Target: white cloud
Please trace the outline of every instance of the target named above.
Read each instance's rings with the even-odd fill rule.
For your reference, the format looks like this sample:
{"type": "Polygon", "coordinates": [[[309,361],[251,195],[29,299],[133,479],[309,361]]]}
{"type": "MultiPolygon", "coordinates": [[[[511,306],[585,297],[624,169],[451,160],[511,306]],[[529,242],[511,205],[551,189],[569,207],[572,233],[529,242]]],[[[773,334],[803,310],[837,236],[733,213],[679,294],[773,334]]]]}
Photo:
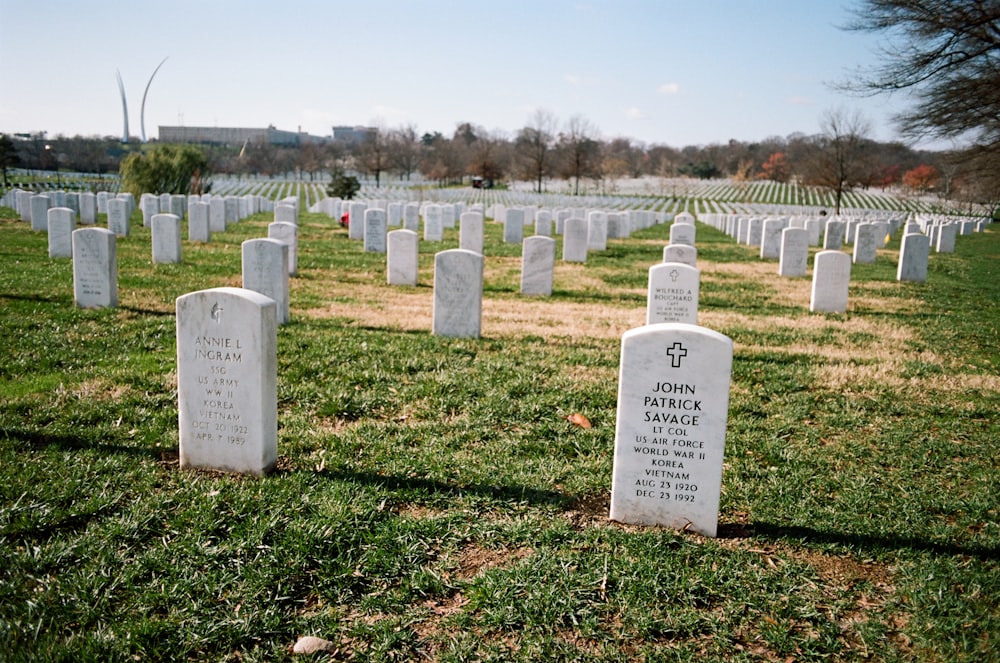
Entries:
{"type": "Polygon", "coordinates": [[[811,106],[815,104],[815,101],[811,98],[799,96],[793,96],[789,98],[788,102],[793,105],[806,106],[811,106]]]}
{"type": "Polygon", "coordinates": [[[576,86],[581,84],[582,80],[579,76],[572,74],[566,74],[564,78],[569,84],[576,86]]]}
{"type": "Polygon", "coordinates": [[[658,90],[659,94],[670,95],[679,93],[680,89],[679,84],[675,83],[666,83],[659,86],[658,90]]]}
{"type": "Polygon", "coordinates": [[[636,107],[631,107],[625,110],[625,115],[631,119],[641,119],[645,117],[644,113],[640,109],[636,107]]]}

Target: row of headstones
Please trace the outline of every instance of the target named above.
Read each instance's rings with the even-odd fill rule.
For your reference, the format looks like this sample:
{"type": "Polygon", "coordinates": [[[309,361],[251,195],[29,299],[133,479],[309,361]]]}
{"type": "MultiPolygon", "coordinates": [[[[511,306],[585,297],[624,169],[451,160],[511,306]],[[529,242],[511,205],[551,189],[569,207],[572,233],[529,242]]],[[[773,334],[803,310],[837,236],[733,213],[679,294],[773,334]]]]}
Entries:
{"type": "Polygon", "coordinates": [[[926,236],[919,225],[896,217],[873,221],[856,218],[841,219],[836,217],[761,218],[730,215],[706,215],[705,222],[725,232],[742,244],[760,247],[760,259],[778,259],[778,272],[780,276],[794,277],[806,275],[810,246],[818,246],[822,238],[822,251],[815,256],[810,311],[840,313],[846,311],[850,276],[851,264],[870,264],[876,262],[877,252],[893,234],[904,228],[897,270],[897,281],[926,282],[930,248],[932,242],[941,253],[954,251],[954,239],[962,224],[946,223],[928,225],[932,233],[926,236]],[[853,244],[853,252],[849,255],[840,249],[846,244],[853,244]]]}
{"type": "MultiPolygon", "coordinates": [[[[0,201],[18,206],[26,202],[33,229],[47,232],[49,258],[73,258],[75,304],[83,308],[116,307],[118,302],[117,273],[117,237],[127,237],[130,232],[130,218],[134,209],[134,200],[130,194],[107,195],[97,194],[82,194],[75,201],[72,192],[64,195],[33,195],[26,201],[22,191],[0,201]],[[92,201],[107,212],[108,228],[76,228],[78,214],[73,207],[49,207],[53,203],[71,203],[83,201],[82,208],[86,211],[92,201]],[[46,218],[44,226],[38,221],[46,218]]],[[[229,223],[239,221],[251,214],[275,207],[271,201],[254,196],[234,197],[191,196],[143,194],[139,202],[145,225],[151,227],[152,260],[154,264],[181,263],[181,218],[186,212],[189,222],[189,237],[191,241],[208,242],[213,227],[223,231],[229,223]]],[[[294,239],[296,226],[288,223],[272,224],[268,232],[280,241],[286,241],[289,225],[293,229],[290,234],[294,239]]],[[[282,214],[297,222],[297,200],[285,200],[276,207],[282,214]]],[[[292,261],[295,256],[295,242],[290,240],[292,261]]]]}
{"type": "MultiPolygon", "coordinates": [[[[647,228],[663,221],[664,215],[647,210],[635,210],[624,212],[579,208],[539,209],[530,207],[508,208],[499,204],[485,209],[480,205],[470,205],[467,210],[479,212],[483,217],[490,217],[505,226],[504,241],[510,243],[520,243],[525,228],[534,225],[535,234],[546,236],[563,233],[564,223],[571,218],[589,218],[594,211],[604,214],[608,238],[628,238],[632,231],[647,228]]],[[[347,217],[356,221],[348,227],[351,239],[363,239],[368,235],[357,222],[369,208],[384,211],[386,227],[400,226],[419,233],[421,218],[424,223],[424,240],[429,241],[442,241],[444,229],[453,228],[466,210],[465,203],[445,204],[411,202],[407,203],[376,200],[370,203],[342,200],[338,198],[327,198],[310,208],[333,218],[347,217]]]]}

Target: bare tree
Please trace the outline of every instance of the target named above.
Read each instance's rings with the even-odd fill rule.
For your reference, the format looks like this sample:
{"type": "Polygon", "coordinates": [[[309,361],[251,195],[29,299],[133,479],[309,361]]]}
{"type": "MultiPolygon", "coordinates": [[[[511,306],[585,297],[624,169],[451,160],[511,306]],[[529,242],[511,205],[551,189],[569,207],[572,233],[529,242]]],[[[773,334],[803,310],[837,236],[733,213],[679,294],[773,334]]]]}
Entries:
{"type": "Polygon", "coordinates": [[[389,143],[390,161],[394,169],[401,178],[405,176],[408,181],[411,175],[417,170],[420,159],[420,150],[421,146],[415,125],[402,126],[389,132],[389,143]]]}
{"type": "Polygon", "coordinates": [[[887,38],[882,50],[883,62],[839,87],[862,94],[892,93],[904,89],[912,94],[915,103],[896,117],[904,136],[962,140],[970,146],[956,154],[966,169],[996,182],[1000,181],[1000,3],[995,0],[862,0],[847,30],[881,33],[887,38]]]}
{"type": "Polygon", "coordinates": [[[528,124],[519,131],[515,140],[515,147],[521,174],[536,183],[536,192],[541,193],[543,188],[544,179],[551,175],[552,165],[552,149],[554,144],[557,121],[552,113],[543,109],[536,109],[532,115],[528,124]]]}
{"type": "Polygon", "coordinates": [[[466,172],[471,175],[476,175],[493,182],[502,180],[506,172],[505,164],[509,164],[509,141],[503,132],[498,129],[492,132],[488,132],[480,128],[477,133],[477,140],[473,143],[469,162],[466,172]]]}
{"type": "Polygon", "coordinates": [[[828,187],[835,193],[835,213],[839,214],[844,193],[865,180],[870,170],[866,149],[870,143],[867,137],[871,126],[859,112],[849,112],[843,109],[825,112],[821,119],[822,135],[815,138],[811,156],[807,164],[807,183],[828,187]]]}
{"type": "Polygon", "coordinates": [[[599,172],[600,146],[597,140],[597,129],[589,120],[579,115],[575,115],[569,119],[563,132],[559,134],[558,144],[562,159],[562,173],[564,177],[575,179],[574,195],[579,195],[579,186],[581,178],[595,175],[599,172]]]}
{"type": "Polygon", "coordinates": [[[366,132],[364,139],[359,148],[359,164],[365,173],[374,175],[376,188],[380,186],[381,173],[389,168],[389,148],[388,131],[383,127],[379,125],[366,132]]]}

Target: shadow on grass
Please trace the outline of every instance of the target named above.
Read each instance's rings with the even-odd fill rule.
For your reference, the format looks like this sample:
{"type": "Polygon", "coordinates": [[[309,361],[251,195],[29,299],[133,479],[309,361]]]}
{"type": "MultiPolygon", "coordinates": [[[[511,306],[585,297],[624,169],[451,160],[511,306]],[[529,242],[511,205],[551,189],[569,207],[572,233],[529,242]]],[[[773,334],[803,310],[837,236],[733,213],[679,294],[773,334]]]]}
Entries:
{"type": "Polygon", "coordinates": [[[965,556],[974,557],[984,561],[1000,561],[1000,547],[993,545],[971,543],[967,544],[942,542],[931,539],[912,536],[887,534],[864,534],[847,531],[837,531],[821,530],[810,527],[759,522],[754,522],[743,528],[739,526],[720,526],[720,537],[765,539],[775,541],[780,540],[805,544],[832,544],[869,552],[898,552],[906,550],[952,556],[965,556]]]}
{"type": "Polygon", "coordinates": [[[508,502],[527,503],[536,506],[541,505],[563,507],[573,502],[573,497],[559,492],[521,486],[514,486],[479,484],[457,485],[435,480],[418,477],[403,477],[377,474],[370,472],[360,472],[329,470],[323,470],[315,473],[320,477],[334,481],[351,482],[401,493],[411,493],[424,497],[438,497],[443,496],[457,498],[469,495],[508,502]]]}
{"type": "Polygon", "coordinates": [[[0,439],[6,439],[28,444],[37,449],[48,447],[54,447],[63,450],[93,450],[111,454],[125,454],[157,460],[162,460],[163,450],[139,446],[129,446],[118,444],[114,444],[102,441],[96,433],[87,435],[73,434],[53,434],[16,428],[0,428],[0,439]]]}

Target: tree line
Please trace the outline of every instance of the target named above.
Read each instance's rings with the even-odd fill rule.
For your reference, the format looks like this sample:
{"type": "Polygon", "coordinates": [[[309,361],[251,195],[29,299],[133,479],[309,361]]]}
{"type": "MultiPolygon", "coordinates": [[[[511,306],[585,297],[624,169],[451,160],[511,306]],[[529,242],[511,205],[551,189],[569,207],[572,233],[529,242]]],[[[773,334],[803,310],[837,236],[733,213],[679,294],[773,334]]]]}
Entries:
{"type": "MultiPolygon", "coordinates": [[[[536,192],[558,189],[578,193],[584,188],[613,194],[617,180],[645,177],[728,178],[739,182],[763,179],[829,188],[838,197],[853,189],[903,187],[917,194],[936,192],[942,199],[992,201],[998,197],[958,165],[950,153],[914,149],[901,142],[879,142],[869,137],[869,127],[862,116],[841,109],[824,114],[821,132],[813,135],[798,133],[752,141],[738,140],[679,148],[658,144],[648,145],[627,137],[603,138],[594,124],[579,114],[560,124],[553,114],[543,110],[534,112],[524,126],[511,134],[461,121],[449,135],[437,131],[420,134],[414,125],[371,128],[362,141],[353,144],[333,141],[287,146],[258,143],[198,146],[206,162],[198,167],[201,181],[210,173],[252,178],[291,177],[323,179],[342,173],[354,173],[378,187],[387,176],[406,181],[417,175],[443,186],[468,184],[476,177],[489,186],[516,180],[532,182],[536,192]]],[[[37,136],[25,139],[0,138],[0,159],[7,165],[44,171],[119,172],[130,155],[149,153],[158,145],[123,144],[112,137],[97,138],[37,136]]]]}

